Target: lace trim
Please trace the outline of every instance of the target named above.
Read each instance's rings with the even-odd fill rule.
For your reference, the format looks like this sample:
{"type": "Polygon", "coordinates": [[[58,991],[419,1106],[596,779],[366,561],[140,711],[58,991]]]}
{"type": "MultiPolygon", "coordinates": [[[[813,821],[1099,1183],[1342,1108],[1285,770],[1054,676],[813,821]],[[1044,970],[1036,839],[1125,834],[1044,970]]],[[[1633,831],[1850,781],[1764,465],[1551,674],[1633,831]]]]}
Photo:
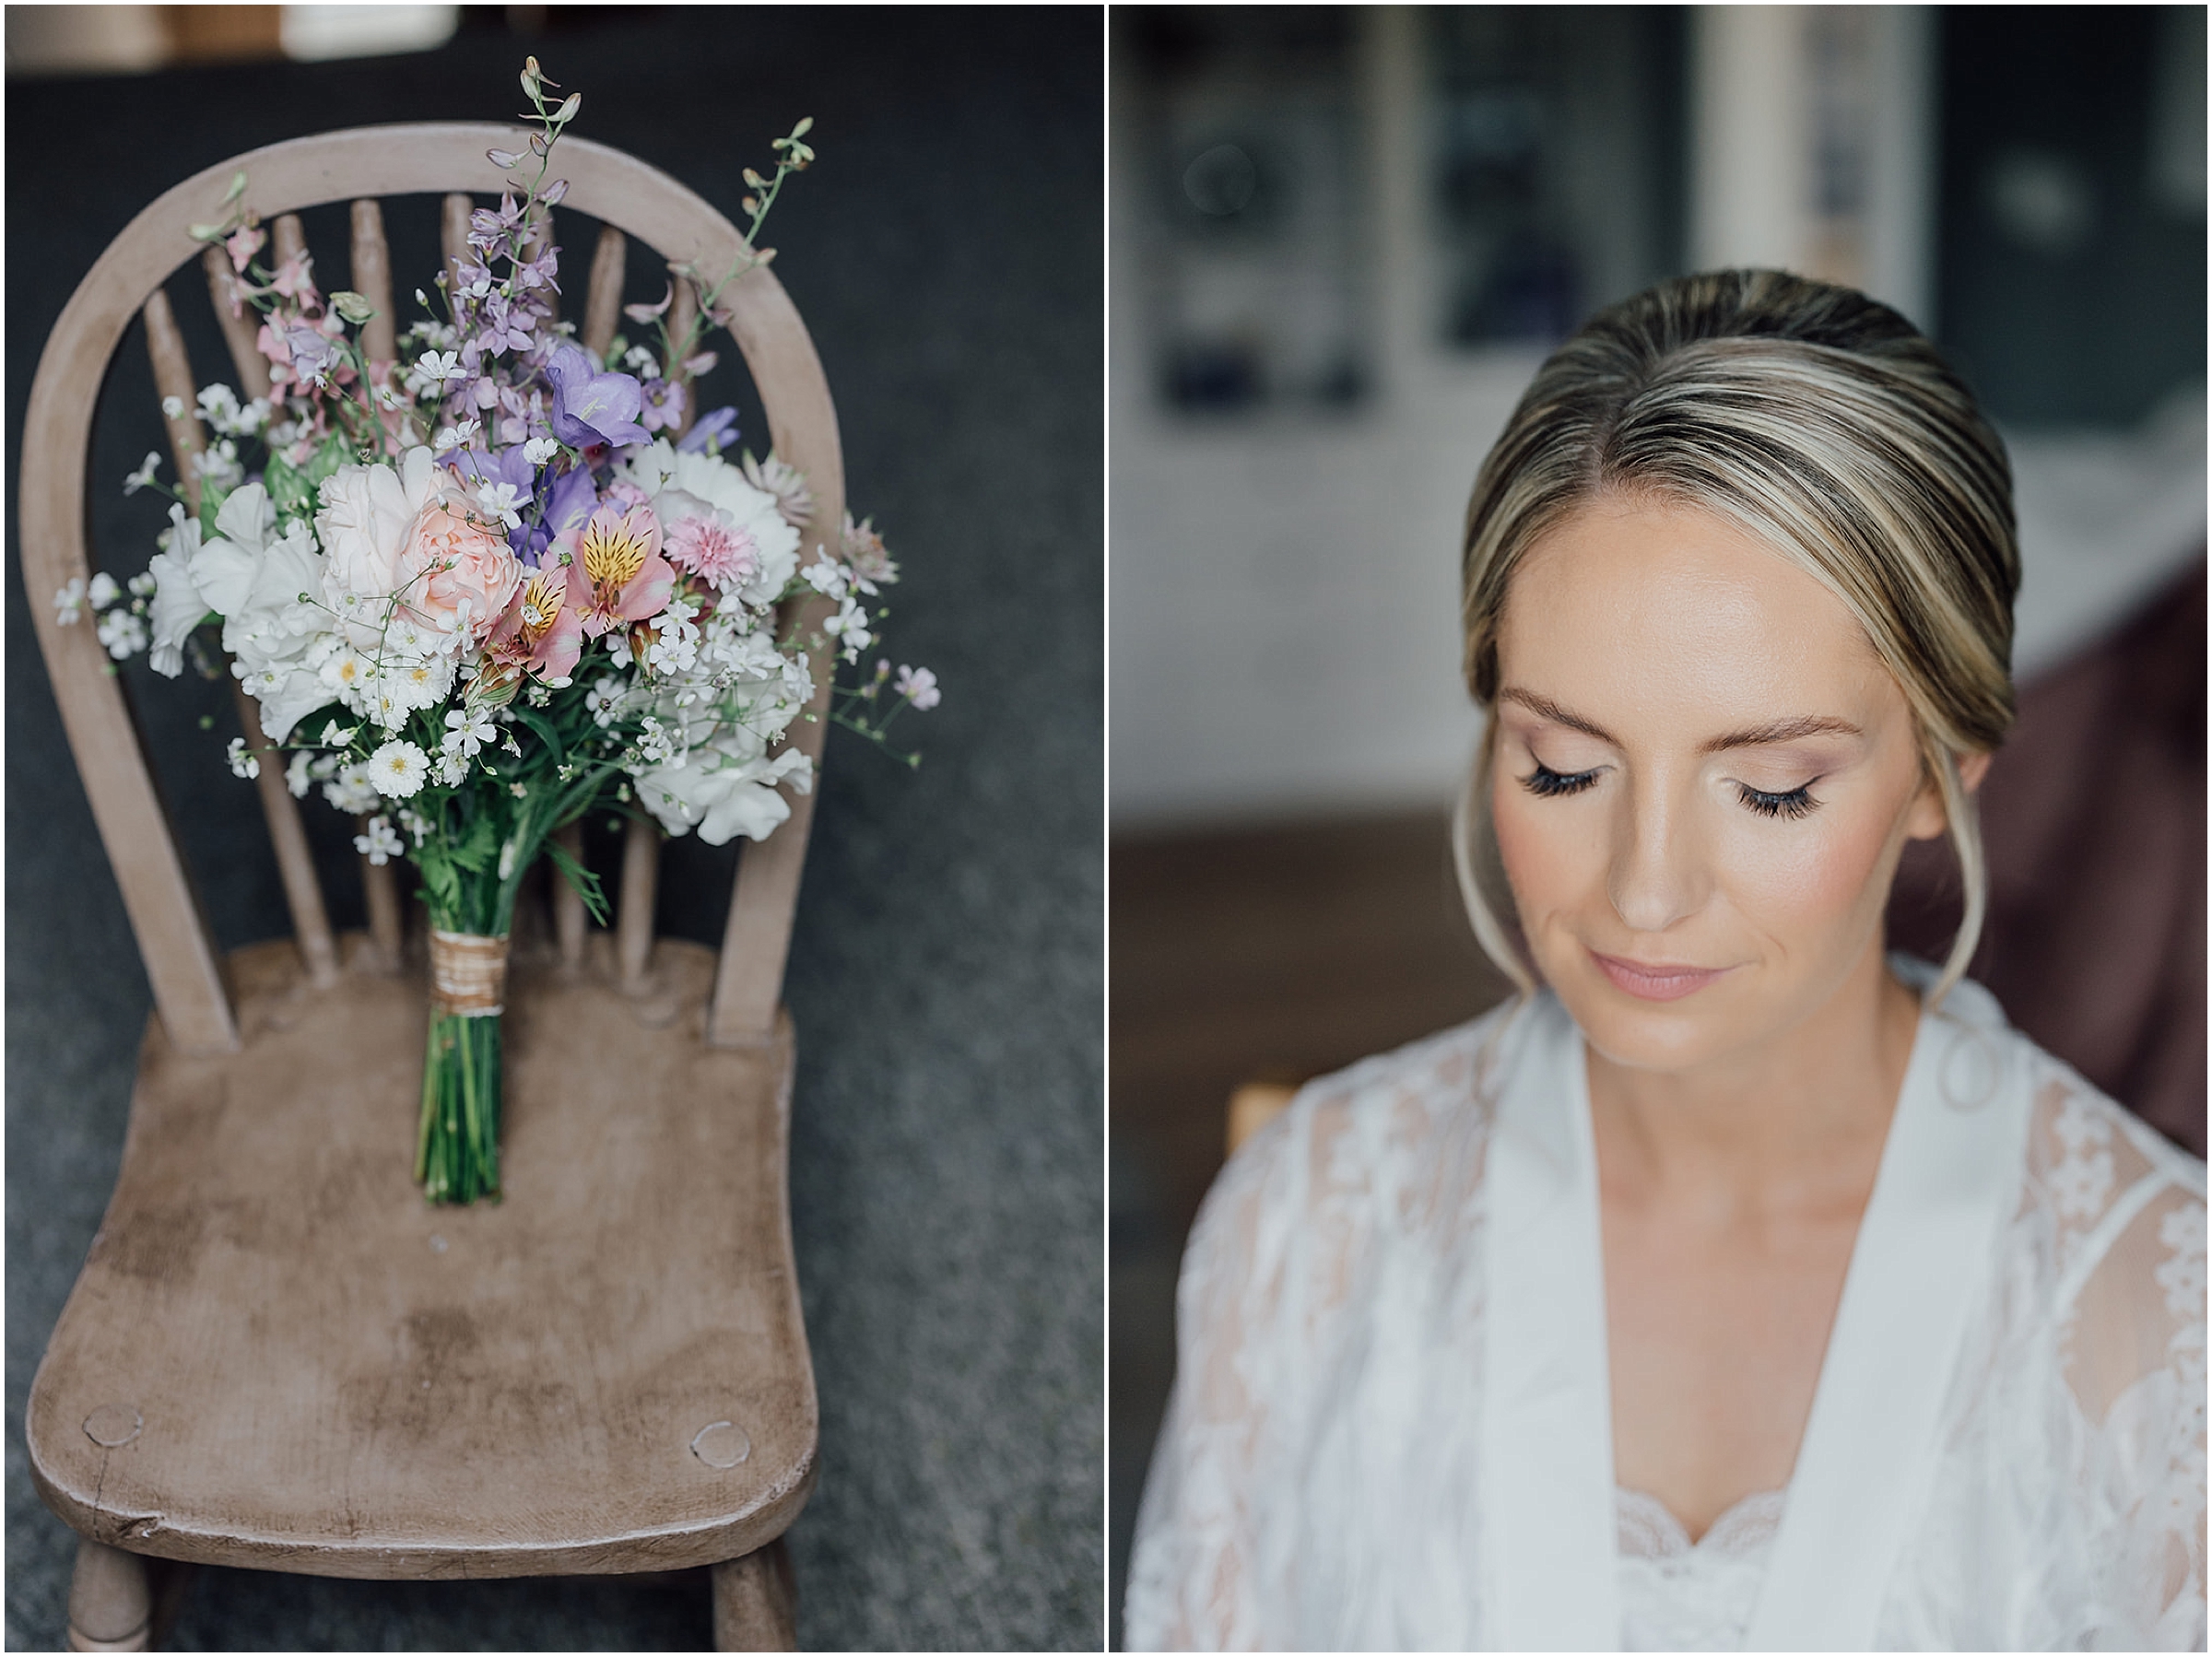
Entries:
{"type": "Polygon", "coordinates": [[[1663,1502],[1642,1492],[1616,1487],[1617,1550],[1622,1557],[1669,1560],[1697,1556],[1741,1560],[1763,1552],[1772,1543],[1787,1500],[1784,1489],[1749,1494],[1724,1510],[1702,1536],[1693,1543],[1681,1522],[1663,1502]]]}

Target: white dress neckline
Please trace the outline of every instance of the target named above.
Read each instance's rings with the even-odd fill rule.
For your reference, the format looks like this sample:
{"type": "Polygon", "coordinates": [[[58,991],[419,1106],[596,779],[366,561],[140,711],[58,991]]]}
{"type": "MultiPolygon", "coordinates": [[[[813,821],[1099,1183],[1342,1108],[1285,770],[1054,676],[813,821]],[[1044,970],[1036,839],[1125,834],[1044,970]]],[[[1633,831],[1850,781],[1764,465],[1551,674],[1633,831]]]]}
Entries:
{"type": "MultiPolygon", "coordinates": [[[[1940,1407],[2016,1182],[2028,1120],[2019,1089],[2004,1087],[2003,1014],[1979,987],[1962,983],[1941,1013],[1923,1010],[1875,1185],[1855,1243],[1790,1487],[1766,1554],[1747,1643],[1761,1650],[1867,1650],[1909,1517],[1936,1462],[1940,1407]]],[[[1488,1550],[1485,1587],[1496,1648],[1531,1650],[1618,1650],[1623,1631],[1599,1197],[1583,1039],[1556,995],[1539,993],[1500,1039],[1525,1044],[1500,1097],[1488,1169],[1488,1332],[1482,1399],[1480,1493],[1488,1550]]],[[[1924,988],[1931,970],[1900,959],[1900,974],[1924,988]]]]}

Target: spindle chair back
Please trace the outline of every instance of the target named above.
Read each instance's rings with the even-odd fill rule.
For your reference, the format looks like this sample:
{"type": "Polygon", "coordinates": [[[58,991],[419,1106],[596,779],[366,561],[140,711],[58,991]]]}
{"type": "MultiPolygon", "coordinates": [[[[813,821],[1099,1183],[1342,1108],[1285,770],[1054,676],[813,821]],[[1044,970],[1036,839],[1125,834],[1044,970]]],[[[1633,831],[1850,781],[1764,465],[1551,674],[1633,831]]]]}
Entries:
{"type": "MultiPolygon", "coordinates": [[[[517,136],[500,124],[437,123],[347,130],[260,148],[204,170],[155,200],[112,242],[66,305],[42,355],[23,428],[18,497],[22,569],[67,735],[142,953],[154,997],[117,1191],[34,1383],[28,1425],[34,1480],[82,1541],[69,1632],[75,1649],[143,1649],[154,1631],[147,1557],[355,1576],[462,1576],[647,1571],[712,1565],[722,1649],[790,1643],[789,1571],[772,1545],[812,1487],[817,1411],[791,1253],[785,1170],[792,1038],[778,1000],[815,796],[793,793],[789,820],[743,855],[719,954],[653,934],[660,832],[633,818],[625,841],[613,949],[590,952],[582,900],[554,881],[558,965],[517,974],[509,993],[510,1195],[502,1205],[433,1212],[407,1184],[406,1144],[427,1003],[408,957],[394,870],[361,860],[366,934],[335,934],[298,807],[276,764],[261,766],[257,790],[293,925],[291,941],[218,950],[155,784],[124,689],[90,628],[62,626],[47,596],[88,575],[87,464],[100,386],[134,316],[142,315],[177,474],[195,509],[206,434],[166,283],[197,256],[243,399],[270,390],[251,308],[234,314],[228,257],[190,239],[241,170],[281,260],[304,250],[300,209],[351,201],[348,281],[375,309],[362,339],[372,366],[397,355],[382,198],[439,195],[448,268],[463,254],[472,202],[503,187],[485,152],[517,136]],[[285,1190],[284,1158],[316,1187],[285,1190]]],[[[748,251],[738,230],[696,194],[629,155],[571,136],[557,152],[570,211],[601,219],[580,338],[604,354],[618,327],[629,237],[671,265],[673,334],[696,316],[697,294],[674,270],[725,271],[748,251]]],[[[835,544],[844,500],[836,414],[808,334],[774,274],[760,266],[731,285],[718,303],[763,405],[775,452],[806,476],[816,503],[804,545],[835,544]]],[[[818,765],[831,664],[817,659],[815,700],[791,736],[818,765]]],[[[258,744],[258,712],[233,681],[239,718],[258,744]]],[[[818,633],[819,599],[783,619],[818,633]]]]}

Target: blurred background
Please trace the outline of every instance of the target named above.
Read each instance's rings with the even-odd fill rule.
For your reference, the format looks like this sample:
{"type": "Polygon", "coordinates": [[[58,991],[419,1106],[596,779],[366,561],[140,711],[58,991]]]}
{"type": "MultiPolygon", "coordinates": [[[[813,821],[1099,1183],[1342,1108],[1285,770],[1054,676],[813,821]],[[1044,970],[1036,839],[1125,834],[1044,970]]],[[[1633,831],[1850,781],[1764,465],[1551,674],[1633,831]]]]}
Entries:
{"type": "MultiPolygon", "coordinates": [[[[1769,264],[1853,284],[1895,305],[1946,347],[2006,435],[2016,467],[2025,578],[2018,616],[2022,720],[1983,792],[1994,908],[1976,970],[2027,1031],[2201,1156],[2205,1118],[2206,10],[2202,7],[1589,6],[1116,8],[1110,22],[1112,674],[1110,1589],[1115,1643],[1129,1533],[1173,1366],[1172,1289],[1182,1236],[1222,1158],[1225,1104],[1240,1083],[1300,1080],[1474,1015],[1506,991],[1468,935],[1450,872],[1444,821],[1478,731],[1456,670],[1459,521],[1479,461],[1542,356],[1595,308],[1688,269],[1769,264]]],[[[1897,943],[1939,956],[1958,916],[1955,877],[1935,848],[1904,870],[1890,918],[1897,943]]]]}
{"type": "MultiPolygon", "coordinates": [[[[821,1412],[818,1486],[790,1534],[802,1643],[828,1649],[1097,1649],[1103,1625],[1101,1248],[1102,23],[1096,12],[618,6],[7,7],[7,484],[35,364],[62,306],[111,239],[162,190],[250,147],[343,126],[400,121],[511,118],[524,53],[584,99],[573,131],[659,166],[731,216],[772,139],[810,113],[820,160],[785,189],[767,232],[836,396],[854,512],[872,515],[903,567],[887,643],[941,676],[944,704],[912,727],[918,772],[832,733],[784,993],[799,1036],[790,1164],[795,1252],[821,1412]]],[[[31,1489],[21,1429],[29,1381],[112,1188],[148,999],[143,968],[61,731],[27,605],[9,514],[6,570],[6,1647],[53,1650],[61,1638],[75,1540],[31,1489]]],[[[704,1579],[670,1590],[602,1579],[399,1584],[206,1570],[172,1640],[182,1650],[700,1650],[711,1636],[704,1579]]],[[[124,677],[219,943],[228,947],[289,929],[259,809],[222,760],[232,716],[218,685],[150,679],[135,663],[124,677]]],[[[132,327],[113,361],[93,443],[89,519],[96,558],[120,579],[145,568],[165,503],[119,486],[161,432],[142,330],[132,327]]],[[[659,929],[718,944],[738,852],[681,840],[663,859],[659,929]]],[[[316,800],[302,807],[337,925],[362,924],[351,824],[316,800]]],[[[428,195],[384,204],[398,292],[436,268],[438,205],[428,195]]],[[[188,265],[169,288],[202,382],[229,377],[199,271],[188,265]]],[[[746,443],[765,446],[758,405],[727,345],[703,404],[736,403],[746,443]]],[[[327,286],[344,286],[346,207],[302,215],[327,286]]],[[[555,216],[573,317],[597,225],[565,209],[555,216]]],[[[659,300],[665,276],[633,243],[629,298],[659,300]]],[[[608,874],[617,841],[594,824],[591,852],[608,874]]]]}

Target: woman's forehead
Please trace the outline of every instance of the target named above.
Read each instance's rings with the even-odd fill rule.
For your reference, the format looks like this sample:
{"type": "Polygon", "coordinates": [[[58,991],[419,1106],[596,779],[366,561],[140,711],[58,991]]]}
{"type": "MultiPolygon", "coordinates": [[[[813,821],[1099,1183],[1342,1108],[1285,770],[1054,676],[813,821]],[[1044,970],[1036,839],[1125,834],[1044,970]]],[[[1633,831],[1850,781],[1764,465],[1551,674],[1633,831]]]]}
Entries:
{"type": "Polygon", "coordinates": [[[1843,718],[1898,693],[1850,609],[1820,580],[1739,525],[1692,507],[1603,500],[1579,511],[1543,535],[1514,572],[1500,619],[1499,644],[1501,678],[1568,705],[1593,699],[1646,706],[1673,705],[1726,719],[1770,715],[1783,703],[1790,713],[1835,713],[1843,718]]]}

